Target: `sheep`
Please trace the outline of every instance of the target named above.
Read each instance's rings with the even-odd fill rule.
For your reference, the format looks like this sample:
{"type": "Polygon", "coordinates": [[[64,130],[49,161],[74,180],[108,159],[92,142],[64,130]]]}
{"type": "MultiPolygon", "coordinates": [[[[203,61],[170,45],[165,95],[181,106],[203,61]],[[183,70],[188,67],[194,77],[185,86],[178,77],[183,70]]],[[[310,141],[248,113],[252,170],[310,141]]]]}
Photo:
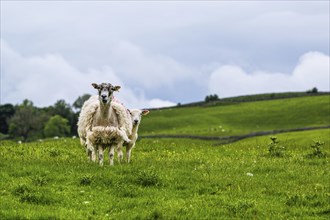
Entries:
{"type": "MultiPolygon", "coordinates": [[[[91,96],[84,104],[80,113],[77,125],[78,125],[78,132],[80,139],[81,145],[86,146],[86,150],[90,160],[93,161],[96,161],[94,147],[90,144],[86,145],[87,131],[91,131],[94,124],[95,124],[94,120],[97,116],[96,114],[98,111],[108,113],[108,108],[110,108],[111,99],[113,91],[118,91],[120,87],[112,87],[112,85],[104,83],[99,85],[93,82],[92,86],[96,89],[98,89],[99,95],[91,96]]],[[[100,113],[97,115],[105,115],[100,113]]]]}
{"type": "MultiPolygon", "coordinates": [[[[142,116],[147,115],[149,112],[149,110],[131,109],[129,110],[128,110],[130,114],[132,126],[132,130],[131,135],[127,136],[130,140],[130,142],[126,142],[125,141],[124,146],[126,146],[126,158],[128,164],[130,162],[131,152],[135,145],[135,144],[138,137],[138,133],[137,135],[139,125],[141,121],[142,116]]],[[[118,150],[118,154],[122,154],[122,150],[119,146],[118,150]]]]}
{"type": "MultiPolygon", "coordinates": [[[[96,126],[92,128],[91,132],[94,133],[96,132],[97,139],[95,141],[95,135],[87,134],[88,141],[94,145],[98,147],[99,161],[100,165],[103,165],[103,152],[106,146],[110,146],[109,153],[110,165],[113,165],[113,161],[115,146],[117,148],[121,148],[124,142],[130,143],[130,139],[127,137],[131,135],[132,128],[132,124],[130,123],[130,119],[129,115],[126,110],[121,104],[113,102],[109,111],[110,116],[111,120],[109,123],[110,126],[96,126]],[[105,129],[100,129],[103,127],[105,129]]],[[[123,157],[122,153],[118,152],[118,158],[120,162],[123,157]]]]}
{"type": "Polygon", "coordinates": [[[99,157],[99,164],[103,166],[103,153],[106,146],[110,146],[109,155],[110,161],[110,165],[113,165],[114,150],[115,146],[113,145],[121,146],[124,141],[130,142],[127,136],[131,134],[132,127],[129,116],[123,106],[117,103],[112,102],[113,98],[113,92],[119,90],[121,86],[113,86],[109,83],[98,84],[94,83],[91,85],[98,90],[98,95],[90,97],[84,104],[81,111],[78,122],[78,132],[81,144],[86,147],[86,149],[88,156],[91,161],[95,162],[96,158],[95,150],[98,149],[99,157]]]}
{"type": "Polygon", "coordinates": [[[78,137],[79,135],[81,145],[86,147],[86,151],[89,159],[91,160],[89,161],[94,161],[96,160],[94,152],[94,148],[89,148],[89,146],[91,146],[86,144],[87,131],[91,130],[92,128],[93,119],[96,111],[98,107],[98,97],[96,94],[95,96],[91,96],[88,100],[84,102],[83,106],[79,115],[77,126],[78,128],[78,137]]]}
{"type": "Polygon", "coordinates": [[[110,165],[113,165],[113,157],[115,148],[113,146],[121,147],[124,141],[126,141],[130,142],[130,141],[127,137],[126,139],[123,137],[127,136],[125,132],[121,130],[114,126],[94,126],[91,131],[87,131],[86,144],[89,148],[92,151],[96,149],[92,148],[95,146],[98,147],[99,161],[99,162],[102,167],[103,163],[103,156],[104,150],[107,146],[111,146],[110,147],[109,151],[110,165]]]}

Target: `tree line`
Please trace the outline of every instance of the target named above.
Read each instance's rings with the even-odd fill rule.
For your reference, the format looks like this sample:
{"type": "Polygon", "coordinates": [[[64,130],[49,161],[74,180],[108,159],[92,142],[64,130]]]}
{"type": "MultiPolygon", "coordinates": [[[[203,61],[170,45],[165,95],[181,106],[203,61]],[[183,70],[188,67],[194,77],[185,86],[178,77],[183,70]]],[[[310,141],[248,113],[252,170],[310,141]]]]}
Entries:
{"type": "Polygon", "coordinates": [[[14,139],[23,141],[27,141],[58,136],[58,137],[77,136],[77,123],[80,111],[84,103],[90,96],[88,93],[77,98],[72,106],[64,100],[59,100],[52,106],[40,108],[35,106],[32,101],[26,99],[20,104],[16,105],[8,104],[0,105],[0,140],[5,139],[14,139]]]}

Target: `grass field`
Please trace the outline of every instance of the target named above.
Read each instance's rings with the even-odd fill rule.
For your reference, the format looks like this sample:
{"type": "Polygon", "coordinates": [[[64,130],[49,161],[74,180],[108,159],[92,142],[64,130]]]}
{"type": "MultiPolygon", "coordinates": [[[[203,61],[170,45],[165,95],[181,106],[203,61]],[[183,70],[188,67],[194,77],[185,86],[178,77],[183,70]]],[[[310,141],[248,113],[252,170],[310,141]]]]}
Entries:
{"type": "MultiPolygon", "coordinates": [[[[270,136],[256,137],[225,145],[217,145],[216,141],[208,141],[184,139],[143,139],[138,142],[132,156],[132,164],[116,164],[112,167],[107,164],[102,167],[87,161],[85,153],[78,140],[67,138],[19,144],[11,141],[2,141],[0,145],[0,164],[1,170],[0,179],[0,219],[330,219],[330,129],[308,131],[284,133],[276,135],[278,143],[271,144],[270,136]],[[316,141],[322,143],[317,150],[314,146],[316,141]]],[[[145,117],[140,128],[144,134],[173,132],[170,126],[176,127],[178,132],[206,135],[220,135],[219,131],[204,132],[219,122],[209,115],[217,116],[225,130],[231,128],[231,133],[239,134],[257,130],[297,127],[306,127],[316,125],[326,125],[329,116],[324,113],[329,110],[329,95],[327,99],[315,97],[293,99],[285,104],[284,100],[280,100],[225,106],[208,107],[200,108],[201,114],[196,114],[197,108],[190,108],[156,111],[145,117]],[[199,127],[197,116],[210,120],[210,125],[201,122],[199,127]],[[183,122],[191,117],[191,128],[183,122]],[[252,125],[254,114],[259,127],[252,125]],[[284,116],[274,110],[293,115],[284,116]],[[168,115],[168,123],[161,121],[168,115]],[[314,114],[307,117],[306,111],[314,114]],[[236,115],[236,121],[229,122],[236,115]],[[174,119],[182,120],[183,125],[174,119]],[[299,107],[294,112],[293,107],[299,107]],[[147,126],[153,126],[153,131],[147,126]]]]}
{"type": "Polygon", "coordinates": [[[324,125],[329,125],[330,121],[330,95],[325,96],[305,97],[243,103],[239,103],[222,106],[200,107],[195,107],[177,108],[153,111],[143,119],[143,126],[140,130],[140,135],[161,134],[184,134],[197,135],[216,136],[239,135],[259,131],[263,131],[281,129],[289,129],[303,127],[308,127],[324,125]]]}

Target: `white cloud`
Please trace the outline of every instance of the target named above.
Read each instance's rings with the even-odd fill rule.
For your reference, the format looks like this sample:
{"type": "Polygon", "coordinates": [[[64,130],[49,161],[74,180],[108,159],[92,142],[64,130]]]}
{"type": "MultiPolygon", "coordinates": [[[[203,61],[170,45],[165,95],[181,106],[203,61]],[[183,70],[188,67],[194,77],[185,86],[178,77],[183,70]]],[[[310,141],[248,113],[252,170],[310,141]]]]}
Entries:
{"type": "Polygon", "coordinates": [[[166,101],[159,99],[153,99],[149,101],[149,106],[153,108],[164,107],[169,107],[174,106],[177,104],[169,101],[164,100],[166,101]]]}
{"type": "Polygon", "coordinates": [[[303,55],[300,59],[298,64],[293,72],[293,77],[294,81],[296,81],[302,86],[301,89],[304,87],[311,87],[312,85],[316,86],[321,90],[330,91],[330,81],[329,79],[330,75],[330,56],[317,52],[310,52],[303,55]]]}
{"type": "Polygon", "coordinates": [[[48,54],[41,56],[23,56],[11,48],[5,41],[1,39],[1,65],[2,80],[1,85],[1,103],[11,103],[16,104],[22,102],[26,98],[33,101],[36,106],[47,106],[52,105],[58,100],[63,99],[69,103],[73,103],[77,97],[86,93],[94,94],[95,90],[92,88],[91,83],[96,82],[110,82],[115,85],[119,85],[123,88],[116,94],[125,104],[128,108],[140,108],[159,107],[171,105],[172,103],[168,101],[164,101],[160,99],[153,99],[149,100],[144,97],[143,90],[138,90],[134,91],[128,87],[126,87],[124,82],[118,77],[111,67],[105,66],[100,69],[90,69],[86,72],[80,71],[69,63],[59,54],[48,54]]]}
{"type": "Polygon", "coordinates": [[[191,71],[186,67],[182,65],[169,57],[162,55],[157,54],[153,54],[137,46],[130,42],[126,41],[120,41],[116,47],[114,47],[109,55],[109,61],[112,65],[116,67],[116,71],[118,71],[122,78],[128,81],[132,81],[135,85],[139,85],[148,88],[154,88],[163,85],[171,86],[173,82],[182,80],[190,75],[191,71]]]}
{"type": "Polygon", "coordinates": [[[158,98],[148,99],[146,98],[143,90],[141,89],[132,89],[128,87],[124,87],[126,88],[121,89],[119,93],[115,94],[115,97],[119,99],[127,108],[154,108],[167,107],[174,106],[177,104],[175,103],[167,100],[163,100],[158,98]]]}
{"type": "Polygon", "coordinates": [[[329,66],[330,62],[330,57],[324,54],[317,52],[309,52],[301,56],[297,65],[291,74],[277,73],[273,73],[262,71],[257,71],[252,73],[248,73],[238,66],[232,65],[224,65],[212,72],[209,78],[209,92],[218,94],[221,97],[226,97],[262,93],[294,91],[306,91],[316,86],[321,91],[330,91],[330,78],[329,80],[330,70],[329,66]]]}

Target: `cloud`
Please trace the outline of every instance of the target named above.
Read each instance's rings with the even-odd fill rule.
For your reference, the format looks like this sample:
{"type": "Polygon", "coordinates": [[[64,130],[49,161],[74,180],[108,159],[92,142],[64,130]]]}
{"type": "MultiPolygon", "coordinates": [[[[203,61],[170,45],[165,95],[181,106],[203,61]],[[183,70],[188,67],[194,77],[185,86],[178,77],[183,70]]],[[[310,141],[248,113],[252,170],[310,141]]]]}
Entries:
{"type": "Polygon", "coordinates": [[[165,107],[175,106],[177,104],[169,101],[165,101],[160,99],[153,99],[149,101],[149,106],[154,107],[152,108],[165,107]]]}
{"type": "Polygon", "coordinates": [[[182,65],[174,60],[170,57],[158,54],[153,54],[130,42],[126,41],[120,41],[117,46],[114,47],[109,55],[109,61],[114,67],[115,65],[116,70],[124,80],[134,82],[135,85],[139,85],[148,88],[153,88],[158,87],[161,85],[171,86],[174,82],[182,80],[188,77],[192,71],[188,68],[182,65]]]}
{"type": "Polygon", "coordinates": [[[120,92],[114,95],[127,107],[130,108],[152,108],[167,107],[174,106],[177,104],[176,103],[166,100],[159,99],[157,98],[149,99],[145,97],[144,90],[142,89],[132,89],[128,87],[125,87],[119,91],[120,92]]]}
{"type": "Polygon", "coordinates": [[[225,65],[221,66],[211,73],[208,85],[209,93],[215,93],[222,97],[226,97],[262,93],[294,91],[306,91],[316,86],[321,91],[330,91],[330,81],[329,76],[330,70],[329,66],[330,62],[330,58],[329,56],[319,52],[309,52],[301,56],[298,63],[291,74],[279,73],[274,73],[263,71],[256,71],[252,73],[248,73],[238,66],[232,65],[225,65]]]}
{"type": "MultiPolygon", "coordinates": [[[[303,77],[304,73],[294,73],[295,69],[299,66],[304,69],[308,62],[302,60],[297,65],[297,58],[307,51],[318,51],[329,56],[329,2],[270,2],[264,5],[257,2],[243,2],[211,1],[204,2],[178,1],[133,2],[121,1],[71,1],[65,2],[55,1],[39,2],[28,1],[24,2],[6,1],[1,3],[1,37],[9,44],[1,43],[1,102],[19,103],[24,98],[29,98],[40,106],[51,105],[57,100],[63,98],[71,103],[79,96],[85,93],[96,93],[90,85],[91,82],[109,81],[122,86],[121,91],[115,95],[132,107],[149,107],[162,104],[195,102],[203,99],[211,91],[221,95],[249,94],[261,91],[309,90],[313,80],[298,80],[297,74],[303,77]],[[225,72],[231,72],[238,77],[226,76],[225,72]],[[163,100],[157,103],[157,99],[163,100]]],[[[320,89],[319,83],[313,83],[320,89]]]]}
{"type": "MultiPolygon", "coordinates": [[[[177,97],[182,96],[181,92],[200,100],[204,98],[197,92],[204,90],[210,94],[216,93],[221,97],[225,97],[261,93],[293,91],[304,91],[316,87],[321,91],[329,91],[329,56],[319,52],[309,52],[302,55],[291,74],[276,72],[269,72],[262,70],[250,73],[238,65],[222,65],[216,68],[212,65],[200,74],[196,71],[194,76],[188,73],[188,69],[166,56],[155,57],[136,46],[127,42],[122,43],[119,47],[124,49],[115,52],[119,57],[115,65],[107,65],[97,68],[90,68],[84,72],[80,70],[58,53],[50,53],[42,55],[23,55],[9,46],[5,40],[1,39],[1,103],[20,103],[26,98],[33,101],[36,106],[47,106],[52,105],[58,100],[63,99],[70,103],[74,102],[77,97],[86,93],[95,94],[95,90],[89,85],[93,82],[109,82],[122,87],[119,93],[114,94],[129,108],[154,108],[177,105],[167,98],[160,99],[157,91],[171,93],[177,97]],[[148,93],[147,87],[152,87],[153,94],[148,93]],[[135,69],[137,74],[124,74],[131,73],[135,69]],[[194,85],[195,90],[191,91],[191,85],[194,85]],[[125,68],[126,63],[128,67],[125,71],[120,68],[125,68]],[[128,62],[123,58],[129,56],[128,62]],[[215,71],[210,70],[211,66],[215,71]],[[173,90],[169,89],[173,85],[173,90]]],[[[182,102],[180,97],[177,102],[182,102]]]]}
{"type": "Polygon", "coordinates": [[[159,99],[147,99],[144,95],[143,90],[138,88],[134,91],[130,88],[125,86],[125,84],[118,76],[110,66],[104,66],[99,69],[90,69],[85,72],[80,71],[66,60],[59,54],[47,54],[40,56],[24,56],[14,50],[1,38],[1,47],[2,51],[1,62],[1,71],[2,75],[1,86],[1,103],[11,103],[15,104],[20,103],[24,99],[32,100],[36,106],[48,106],[53,104],[58,100],[63,99],[71,104],[80,96],[86,93],[94,94],[95,92],[91,85],[92,82],[110,82],[115,85],[123,86],[120,92],[116,94],[129,108],[144,108],[168,106],[174,103],[159,99]]]}

